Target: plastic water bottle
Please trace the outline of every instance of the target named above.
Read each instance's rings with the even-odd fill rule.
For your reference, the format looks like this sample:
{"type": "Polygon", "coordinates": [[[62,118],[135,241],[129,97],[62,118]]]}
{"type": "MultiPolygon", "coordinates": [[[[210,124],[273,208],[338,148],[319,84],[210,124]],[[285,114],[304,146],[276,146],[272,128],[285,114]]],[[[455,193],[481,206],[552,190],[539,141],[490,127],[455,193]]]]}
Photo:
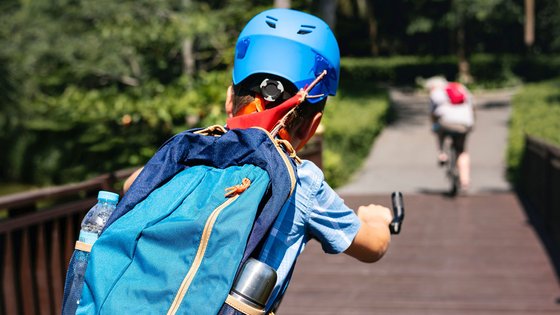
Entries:
{"type": "Polygon", "coordinates": [[[79,241],[88,244],[93,245],[101,233],[110,216],[115,209],[119,198],[118,194],[106,191],[100,191],[98,194],[98,201],[96,205],[94,205],[86,215],[81,224],[81,229],[79,237],[79,241]]]}
{"type": "MultiPolygon", "coordinates": [[[[100,191],[98,194],[98,202],[88,211],[81,224],[81,228],[79,238],[79,242],[90,245],[94,244],[103,230],[110,216],[115,209],[119,198],[118,194],[106,191],[100,191]]],[[[64,295],[63,314],[75,314],[79,304],[84,281],[84,278],[88,262],[89,251],[78,250],[75,251],[70,263],[65,286],[64,295]]]]}

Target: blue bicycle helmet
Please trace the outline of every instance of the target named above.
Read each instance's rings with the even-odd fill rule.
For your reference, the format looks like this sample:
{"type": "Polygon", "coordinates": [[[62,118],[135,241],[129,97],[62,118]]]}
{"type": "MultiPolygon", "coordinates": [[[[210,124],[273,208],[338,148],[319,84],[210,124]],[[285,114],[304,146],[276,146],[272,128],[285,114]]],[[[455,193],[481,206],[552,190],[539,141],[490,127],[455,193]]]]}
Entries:
{"type": "Polygon", "coordinates": [[[327,70],[327,76],[309,93],[314,95],[325,94],[321,98],[307,99],[314,104],[330,95],[335,95],[338,85],[339,77],[340,57],[339,48],[334,34],[326,23],[313,15],[290,9],[270,9],[259,14],[249,21],[239,36],[236,46],[233,74],[233,83],[236,85],[252,75],[261,73],[277,75],[291,82],[299,89],[303,88],[314,80],[323,70],[327,70]]]}

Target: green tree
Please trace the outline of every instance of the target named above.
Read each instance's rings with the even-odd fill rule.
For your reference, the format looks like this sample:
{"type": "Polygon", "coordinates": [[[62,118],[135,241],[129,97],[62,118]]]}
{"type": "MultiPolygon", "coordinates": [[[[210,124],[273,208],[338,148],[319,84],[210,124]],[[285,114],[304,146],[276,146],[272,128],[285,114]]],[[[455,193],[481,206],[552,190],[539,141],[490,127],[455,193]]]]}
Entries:
{"type": "Polygon", "coordinates": [[[232,61],[234,43],[241,26],[262,7],[264,1],[182,1],[146,0],[134,1],[37,0],[2,2],[0,17],[0,72],[8,74],[0,81],[0,110],[1,146],[2,178],[40,182],[58,182],[82,178],[86,174],[92,174],[142,162],[172,133],[187,127],[217,119],[223,92],[228,82],[226,72],[232,61]],[[185,41],[190,41],[193,70],[185,76],[185,41]],[[17,114],[8,115],[10,109],[17,114]],[[12,126],[10,130],[2,126],[12,126]]]}
{"type": "MultiPolygon", "coordinates": [[[[477,39],[483,36],[482,32],[485,27],[492,29],[491,22],[496,27],[496,17],[501,16],[505,13],[519,20],[521,16],[520,6],[515,4],[510,0],[440,0],[412,1],[408,1],[419,12],[433,12],[429,15],[423,14],[419,14],[411,20],[407,28],[407,34],[428,33],[444,28],[452,39],[450,46],[458,58],[458,64],[459,80],[469,83],[472,80],[469,68],[468,57],[471,51],[477,48],[477,39]],[[430,6],[434,4],[439,5],[438,10],[434,11],[427,10],[427,6],[430,6]]],[[[503,26],[504,20],[501,20],[503,26]]]]}
{"type": "Polygon", "coordinates": [[[532,48],[535,52],[557,53],[560,52],[560,19],[558,18],[560,15],[560,2],[552,0],[545,0],[543,1],[536,1],[535,31],[535,43],[532,48]]]}

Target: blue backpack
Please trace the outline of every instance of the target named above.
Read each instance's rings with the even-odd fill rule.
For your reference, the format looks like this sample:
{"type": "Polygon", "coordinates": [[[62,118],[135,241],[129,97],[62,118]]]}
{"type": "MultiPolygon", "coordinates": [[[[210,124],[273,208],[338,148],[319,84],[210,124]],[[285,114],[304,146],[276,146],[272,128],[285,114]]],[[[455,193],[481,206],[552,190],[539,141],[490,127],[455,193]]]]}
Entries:
{"type": "Polygon", "coordinates": [[[258,128],[226,130],[219,125],[202,130],[183,132],[168,140],[145,166],[108,221],[104,231],[94,245],[90,254],[80,302],[76,314],[243,314],[225,303],[236,275],[242,265],[255,251],[267,235],[280,210],[294,192],[296,180],[295,164],[284,151],[286,145],[270,136],[268,132],[258,128]]]}

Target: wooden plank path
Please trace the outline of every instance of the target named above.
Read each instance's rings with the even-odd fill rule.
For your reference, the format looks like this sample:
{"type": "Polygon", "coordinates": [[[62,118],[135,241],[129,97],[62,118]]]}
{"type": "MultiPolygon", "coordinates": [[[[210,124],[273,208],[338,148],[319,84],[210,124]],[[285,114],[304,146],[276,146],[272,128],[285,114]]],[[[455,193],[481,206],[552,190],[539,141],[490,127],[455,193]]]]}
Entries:
{"type": "MultiPolygon", "coordinates": [[[[373,264],[361,263],[346,255],[325,255],[316,241],[309,244],[297,265],[291,285],[279,310],[278,314],[390,314],[394,315],[445,314],[560,314],[560,289],[557,278],[546,252],[515,195],[509,192],[492,195],[477,195],[452,199],[437,195],[405,195],[406,218],[401,235],[393,236],[389,253],[380,261],[373,264]]],[[[352,196],[345,199],[353,207],[369,202],[389,204],[389,196],[352,196]]]]}
{"type": "Polygon", "coordinates": [[[494,91],[490,93],[474,94],[478,108],[476,127],[469,139],[472,165],[472,183],[469,195],[453,199],[443,197],[448,185],[441,169],[436,166],[435,140],[430,131],[427,94],[391,89],[391,100],[398,118],[383,130],[363,167],[348,185],[337,189],[353,209],[362,204],[377,203],[389,206],[391,191],[398,190],[404,192],[406,216],[401,235],[393,237],[389,252],[379,263],[363,264],[345,255],[325,255],[316,241],[309,244],[296,266],[294,277],[278,313],[291,315],[304,314],[350,314],[433,315],[560,314],[560,287],[552,262],[517,198],[511,191],[503,175],[511,97],[514,91],[494,91]]]}

